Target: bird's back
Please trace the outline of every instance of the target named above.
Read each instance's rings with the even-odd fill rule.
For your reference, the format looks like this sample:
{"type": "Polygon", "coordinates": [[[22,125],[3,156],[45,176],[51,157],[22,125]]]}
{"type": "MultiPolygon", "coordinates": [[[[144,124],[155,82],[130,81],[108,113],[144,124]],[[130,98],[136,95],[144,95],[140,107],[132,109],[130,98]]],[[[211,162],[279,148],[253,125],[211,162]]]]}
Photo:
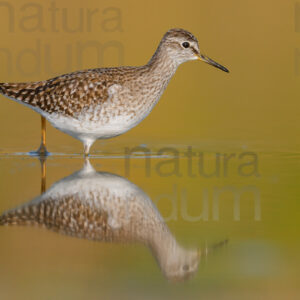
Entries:
{"type": "Polygon", "coordinates": [[[0,93],[7,97],[29,106],[34,109],[43,114],[58,113],[67,116],[73,116],[85,108],[89,108],[94,104],[104,102],[109,98],[108,91],[109,87],[115,84],[123,84],[125,76],[131,73],[131,67],[122,67],[120,68],[110,68],[90,69],[66,74],[44,81],[21,83],[0,83],[0,93]]]}

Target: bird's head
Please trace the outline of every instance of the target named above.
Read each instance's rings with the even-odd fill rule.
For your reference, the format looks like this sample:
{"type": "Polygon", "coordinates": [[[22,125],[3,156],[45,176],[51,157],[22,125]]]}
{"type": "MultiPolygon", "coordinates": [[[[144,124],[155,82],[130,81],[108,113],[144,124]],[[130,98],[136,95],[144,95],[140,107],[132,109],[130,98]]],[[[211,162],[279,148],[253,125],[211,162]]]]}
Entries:
{"type": "Polygon", "coordinates": [[[169,57],[176,61],[177,65],[191,60],[200,60],[205,62],[226,72],[229,72],[228,69],[214,61],[208,57],[201,53],[197,39],[194,35],[187,31],[182,29],[170,29],[164,36],[161,42],[161,46],[167,51],[169,57]]]}

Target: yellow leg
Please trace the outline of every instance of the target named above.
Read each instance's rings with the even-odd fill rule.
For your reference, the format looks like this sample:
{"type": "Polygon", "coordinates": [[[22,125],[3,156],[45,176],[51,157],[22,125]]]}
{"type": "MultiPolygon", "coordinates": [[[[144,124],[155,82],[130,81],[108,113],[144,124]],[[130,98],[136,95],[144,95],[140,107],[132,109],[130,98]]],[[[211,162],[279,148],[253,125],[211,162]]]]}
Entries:
{"type": "Polygon", "coordinates": [[[46,156],[48,152],[47,153],[46,144],[46,119],[43,117],[41,117],[41,144],[37,152],[42,156],[46,156]]]}
{"type": "Polygon", "coordinates": [[[43,117],[41,117],[42,133],[42,144],[45,148],[46,150],[46,119],[43,117]]]}

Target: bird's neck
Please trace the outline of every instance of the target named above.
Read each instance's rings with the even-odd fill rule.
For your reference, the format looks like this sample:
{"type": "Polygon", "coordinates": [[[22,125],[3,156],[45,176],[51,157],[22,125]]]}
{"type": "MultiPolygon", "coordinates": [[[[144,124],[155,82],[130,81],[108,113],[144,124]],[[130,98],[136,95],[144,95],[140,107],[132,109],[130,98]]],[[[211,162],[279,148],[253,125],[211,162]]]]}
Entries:
{"type": "Polygon", "coordinates": [[[164,85],[167,85],[170,80],[175,73],[179,65],[175,60],[171,58],[166,49],[162,44],[160,44],[156,51],[146,66],[146,67],[153,78],[154,77],[159,78],[163,83],[164,81],[164,85]]]}

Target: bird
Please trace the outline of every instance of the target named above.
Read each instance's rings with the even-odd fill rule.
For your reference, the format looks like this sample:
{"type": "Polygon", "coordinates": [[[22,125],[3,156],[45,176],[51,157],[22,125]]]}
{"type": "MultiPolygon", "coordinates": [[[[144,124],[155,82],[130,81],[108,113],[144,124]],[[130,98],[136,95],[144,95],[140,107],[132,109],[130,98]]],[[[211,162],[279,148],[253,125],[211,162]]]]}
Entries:
{"type": "Polygon", "coordinates": [[[98,139],[107,139],[121,135],[139,124],[152,110],[161,97],[171,79],[180,65],[188,61],[197,60],[203,61],[227,73],[230,71],[204,54],[200,50],[197,38],[187,30],[176,28],[166,32],[160,42],[154,54],[146,64],[141,66],[125,66],[106,68],[96,68],[73,72],[42,81],[22,83],[0,83],[0,93],[5,96],[32,109],[42,116],[42,140],[39,153],[46,152],[46,128],[45,119],[49,121],[52,126],[77,139],[83,143],[85,156],[89,155],[91,145],[98,139]]]}
{"type": "Polygon", "coordinates": [[[179,244],[167,226],[159,211],[151,199],[143,190],[127,179],[112,173],[96,171],[87,159],[83,168],[53,184],[49,189],[33,200],[0,214],[0,226],[16,225],[21,226],[35,226],[45,228],[57,233],[77,238],[109,243],[139,243],[149,248],[165,278],[171,281],[183,281],[189,279],[195,275],[198,269],[202,251],[198,247],[187,249],[179,244]]]}

